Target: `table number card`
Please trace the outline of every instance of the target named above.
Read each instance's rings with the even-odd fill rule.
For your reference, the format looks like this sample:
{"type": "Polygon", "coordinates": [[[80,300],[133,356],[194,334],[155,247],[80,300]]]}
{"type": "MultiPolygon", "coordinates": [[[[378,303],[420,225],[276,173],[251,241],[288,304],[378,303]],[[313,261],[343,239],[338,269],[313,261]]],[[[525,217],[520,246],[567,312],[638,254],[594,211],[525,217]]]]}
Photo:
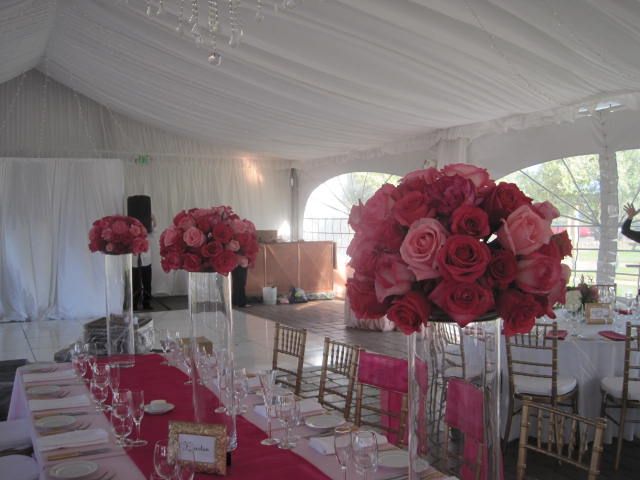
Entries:
{"type": "Polygon", "coordinates": [[[193,452],[195,459],[197,472],[213,473],[221,475],[226,475],[227,434],[225,425],[215,424],[202,424],[186,422],[169,422],[169,455],[178,462],[193,458],[185,452],[193,452]]]}
{"type": "Polygon", "coordinates": [[[585,306],[585,320],[587,324],[606,324],[611,323],[613,319],[612,314],[612,308],[611,304],[607,303],[587,303],[585,306]]]}

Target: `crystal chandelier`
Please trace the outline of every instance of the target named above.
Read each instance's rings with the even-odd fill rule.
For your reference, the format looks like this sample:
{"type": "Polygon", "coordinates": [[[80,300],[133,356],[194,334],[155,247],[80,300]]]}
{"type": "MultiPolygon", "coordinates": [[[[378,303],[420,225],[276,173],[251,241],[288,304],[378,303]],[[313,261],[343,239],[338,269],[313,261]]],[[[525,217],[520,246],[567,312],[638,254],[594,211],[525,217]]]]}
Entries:
{"type": "MultiPolygon", "coordinates": [[[[151,18],[167,15],[176,17],[175,31],[179,35],[193,40],[197,46],[207,48],[208,53],[207,60],[211,65],[218,66],[223,62],[218,42],[224,25],[224,29],[228,34],[228,47],[237,48],[241,43],[244,32],[244,23],[240,16],[240,7],[243,0],[209,0],[205,2],[201,0],[146,0],[146,15],[151,18]]],[[[274,12],[294,8],[300,0],[251,0],[252,6],[246,5],[255,12],[254,20],[260,23],[265,17],[265,8],[273,8],[274,12]]],[[[249,0],[245,0],[245,5],[249,0]]]]}

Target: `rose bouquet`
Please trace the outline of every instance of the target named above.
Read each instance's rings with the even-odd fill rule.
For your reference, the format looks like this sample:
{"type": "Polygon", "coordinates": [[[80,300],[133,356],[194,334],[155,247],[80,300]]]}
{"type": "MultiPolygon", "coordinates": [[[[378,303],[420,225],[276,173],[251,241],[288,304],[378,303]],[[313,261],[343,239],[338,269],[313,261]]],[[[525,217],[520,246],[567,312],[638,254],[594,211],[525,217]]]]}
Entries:
{"type": "Polygon", "coordinates": [[[173,220],[173,224],[161,234],[160,243],[161,265],[165,272],[181,269],[191,272],[217,272],[225,276],[238,266],[247,267],[253,265],[259,249],[254,223],[241,218],[227,205],[205,209],[196,208],[178,213],[173,220]]]}
{"type": "Polygon", "coordinates": [[[550,202],[535,203],[513,183],[494,183],[486,169],[464,164],[453,164],[440,169],[430,168],[409,173],[395,186],[385,183],[363,206],[361,202],[352,208],[348,222],[356,233],[347,250],[355,273],[347,283],[347,294],[355,314],[360,318],[378,318],[385,315],[406,335],[414,332],[431,317],[448,317],[463,326],[487,314],[496,314],[503,318],[505,334],[529,332],[537,317],[545,315],[555,318],[552,307],[557,302],[563,302],[571,269],[560,261],[571,253],[572,247],[566,231],[553,235],[551,221],[560,214],[550,202]]]}
{"type": "Polygon", "coordinates": [[[140,221],[132,217],[120,215],[113,215],[104,217],[93,222],[92,226],[89,232],[89,249],[93,252],[99,251],[106,254],[114,255],[131,253],[137,255],[147,251],[149,247],[147,236],[147,230],[140,221]]]}

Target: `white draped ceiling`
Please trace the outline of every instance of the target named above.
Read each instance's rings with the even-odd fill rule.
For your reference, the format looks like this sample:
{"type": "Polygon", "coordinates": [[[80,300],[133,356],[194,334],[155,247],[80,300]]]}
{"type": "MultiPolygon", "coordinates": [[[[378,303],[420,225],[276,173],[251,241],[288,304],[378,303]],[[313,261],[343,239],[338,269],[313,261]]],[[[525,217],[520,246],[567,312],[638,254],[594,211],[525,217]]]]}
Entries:
{"type": "MultiPolygon", "coordinates": [[[[239,13],[244,27],[244,43],[235,50],[226,45],[225,29],[219,39],[224,62],[218,68],[207,64],[207,50],[196,48],[194,41],[175,34],[177,0],[164,0],[168,13],[152,20],[145,16],[145,0],[7,0],[0,5],[0,81],[6,81],[35,66],[55,79],[115,111],[154,126],[209,142],[232,155],[299,160],[367,158],[356,152],[392,145],[394,151],[410,150],[416,141],[433,145],[442,139],[472,138],[494,131],[573,119],[579,107],[622,95],[631,100],[640,89],[640,4],[634,0],[611,2],[592,0],[298,0],[298,7],[275,14],[272,0],[264,0],[266,17],[260,24],[254,21],[255,0],[242,0],[239,13]]],[[[200,0],[200,12],[206,11],[206,1],[200,0]]]]}

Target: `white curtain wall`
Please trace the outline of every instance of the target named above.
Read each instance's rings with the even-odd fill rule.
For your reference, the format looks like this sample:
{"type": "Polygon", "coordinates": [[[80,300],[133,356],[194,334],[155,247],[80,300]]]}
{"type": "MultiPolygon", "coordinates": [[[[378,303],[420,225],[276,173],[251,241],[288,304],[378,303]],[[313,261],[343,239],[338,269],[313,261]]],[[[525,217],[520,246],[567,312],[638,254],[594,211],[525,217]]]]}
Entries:
{"type": "Polygon", "coordinates": [[[84,318],[104,314],[104,263],[102,255],[89,253],[87,236],[92,221],[105,215],[122,212],[124,189],[122,161],[107,159],[0,158],[0,316],[8,320],[39,320],[45,318],[84,318]]]}

